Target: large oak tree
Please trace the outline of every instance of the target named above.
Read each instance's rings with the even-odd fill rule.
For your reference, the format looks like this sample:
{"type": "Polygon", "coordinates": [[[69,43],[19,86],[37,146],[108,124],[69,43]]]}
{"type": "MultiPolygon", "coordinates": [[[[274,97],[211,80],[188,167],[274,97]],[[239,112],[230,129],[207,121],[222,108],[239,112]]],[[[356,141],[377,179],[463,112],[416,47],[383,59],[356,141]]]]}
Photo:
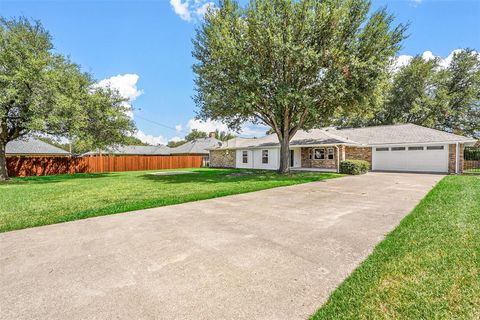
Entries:
{"type": "Polygon", "coordinates": [[[280,172],[289,172],[289,142],[299,129],[308,129],[329,123],[330,118],[338,108],[347,110],[365,106],[364,101],[370,97],[399,47],[404,37],[405,25],[393,26],[393,18],[384,8],[370,13],[370,2],[365,0],[253,0],[244,8],[233,0],[220,1],[219,7],[208,11],[194,41],[193,55],[198,61],[192,68],[196,74],[196,104],[200,107],[199,118],[206,119],[222,120],[232,129],[239,129],[242,123],[249,121],[266,124],[271,127],[278,137],[280,144],[280,172]]]}
{"type": "Polygon", "coordinates": [[[90,75],[81,71],[78,65],[71,62],[65,57],[54,52],[50,36],[40,23],[23,18],[8,20],[0,17],[0,180],[6,180],[8,176],[6,165],[6,144],[10,141],[32,134],[46,134],[84,141],[94,147],[101,147],[121,142],[125,137],[134,130],[134,124],[127,115],[128,107],[116,91],[109,88],[99,88],[90,75]]]}
{"type": "Polygon", "coordinates": [[[394,69],[389,77],[380,84],[373,100],[369,102],[368,112],[343,115],[337,115],[336,125],[343,126],[361,126],[385,124],[412,123],[449,132],[480,138],[480,54],[472,49],[464,49],[455,51],[447,65],[438,58],[426,59],[419,55],[414,57],[405,65],[394,69]]]}

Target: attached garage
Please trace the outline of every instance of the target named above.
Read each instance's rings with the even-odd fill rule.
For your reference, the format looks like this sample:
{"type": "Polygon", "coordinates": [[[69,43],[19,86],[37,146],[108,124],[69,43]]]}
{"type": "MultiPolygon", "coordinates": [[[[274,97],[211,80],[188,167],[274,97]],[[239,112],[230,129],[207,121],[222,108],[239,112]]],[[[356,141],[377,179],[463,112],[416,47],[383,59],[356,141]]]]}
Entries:
{"type": "Polygon", "coordinates": [[[423,172],[431,172],[448,173],[448,145],[413,145],[377,146],[372,148],[372,170],[389,171],[400,171],[423,172]]]}

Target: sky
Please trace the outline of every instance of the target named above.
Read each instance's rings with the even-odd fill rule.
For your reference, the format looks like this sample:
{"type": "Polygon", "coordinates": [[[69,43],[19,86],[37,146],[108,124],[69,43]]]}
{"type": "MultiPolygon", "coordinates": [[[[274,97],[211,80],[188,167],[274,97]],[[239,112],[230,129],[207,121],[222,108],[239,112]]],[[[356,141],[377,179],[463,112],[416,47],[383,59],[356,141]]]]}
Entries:
{"type": "MultiPolygon", "coordinates": [[[[133,116],[138,129],[137,137],[146,142],[157,144],[180,139],[192,129],[198,129],[203,131],[226,130],[226,126],[214,121],[201,122],[195,119],[197,109],[192,98],[194,94],[194,75],[191,68],[194,60],[191,54],[193,38],[207,7],[216,3],[207,0],[145,0],[141,1],[109,0],[88,0],[24,1],[0,0],[0,15],[7,18],[23,16],[39,20],[51,34],[56,52],[69,56],[72,61],[81,65],[83,70],[90,72],[101,85],[111,85],[127,98],[134,109],[133,116]]],[[[372,0],[372,9],[386,6],[389,12],[395,15],[397,23],[409,23],[408,36],[399,54],[399,60],[402,64],[412,56],[419,54],[427,58],[438,56],[447,64],[453,51],[462,48],[480,49],[480,0],[372,0]]],[[[264,127],[245,124],[240,136],[261,136],[267,131],[264,127]]]]}

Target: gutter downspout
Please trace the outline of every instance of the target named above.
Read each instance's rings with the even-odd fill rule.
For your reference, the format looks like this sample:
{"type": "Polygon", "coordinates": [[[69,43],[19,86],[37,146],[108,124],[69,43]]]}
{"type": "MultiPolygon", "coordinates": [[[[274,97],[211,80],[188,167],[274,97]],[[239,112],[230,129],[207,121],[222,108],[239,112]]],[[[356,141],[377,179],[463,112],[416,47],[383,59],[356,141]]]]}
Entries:
{"type": "Polygon", "coordinates": [[[455,166],[456,164],[455,169],[455,174],[459,174],[459,169],[460,155],[459,146],[459,142],[457,142],[456,145],[456,159],[455,166]]]}

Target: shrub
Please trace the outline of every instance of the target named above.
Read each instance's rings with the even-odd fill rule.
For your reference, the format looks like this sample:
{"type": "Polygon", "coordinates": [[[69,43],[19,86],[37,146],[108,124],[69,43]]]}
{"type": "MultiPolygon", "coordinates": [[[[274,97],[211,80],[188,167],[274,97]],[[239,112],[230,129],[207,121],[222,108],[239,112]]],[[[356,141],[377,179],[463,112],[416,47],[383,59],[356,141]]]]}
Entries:
{"type": "Polygon", "coordinates": [[[368,172],[370,166],[369,162],[361,160],[345,160],[340,162],[340,173],[355,175],[363,174],[367,172],[368,172]]]}

